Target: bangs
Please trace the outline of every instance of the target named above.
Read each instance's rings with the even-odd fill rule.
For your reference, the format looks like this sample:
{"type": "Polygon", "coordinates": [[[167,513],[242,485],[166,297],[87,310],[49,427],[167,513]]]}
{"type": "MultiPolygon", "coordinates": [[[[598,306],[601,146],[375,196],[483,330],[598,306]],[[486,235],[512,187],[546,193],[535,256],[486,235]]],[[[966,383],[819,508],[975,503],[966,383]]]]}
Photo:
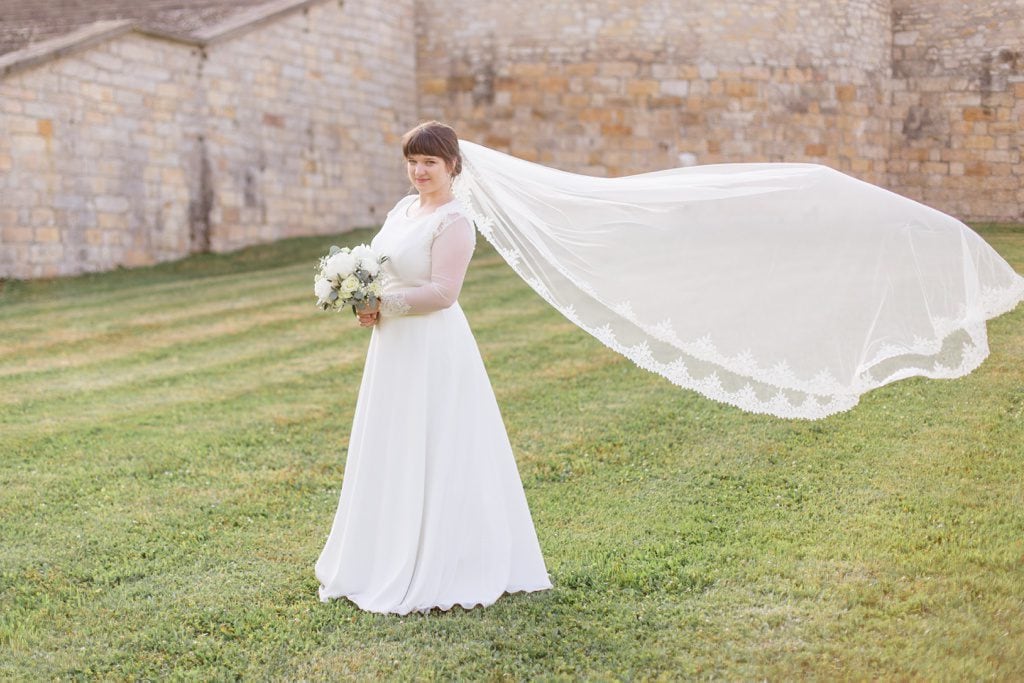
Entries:
{"type": "Polygon", "coordinates": [[[403,156],[419,155],[432,156],[449,160],[451,155],[443,139],[435,132],[426,127],[413,132],[403,144],[403,156]]]}

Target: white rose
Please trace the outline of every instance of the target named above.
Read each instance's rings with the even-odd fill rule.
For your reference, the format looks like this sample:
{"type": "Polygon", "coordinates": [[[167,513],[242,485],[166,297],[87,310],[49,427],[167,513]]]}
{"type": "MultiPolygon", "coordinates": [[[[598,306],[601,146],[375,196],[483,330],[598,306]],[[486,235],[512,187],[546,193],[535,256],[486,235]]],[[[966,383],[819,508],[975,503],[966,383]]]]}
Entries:
{"type": "Polygon", "coordinates": [[[375,281],[367,287],[369,292],[373,294],[379,298],[382,293],[382,286],[379,281],[375,281]]]}
{"type": "Polygon", "coordinates": [[[314,291],[320,302],[326,302],[333,288],[332,287],[330,282],[326,279],[319,279],[315,282],[314,291]]]}
{"type": "Polygon", "coordinates": [[[356,291],[361,284],[358,278],[354,275],[350,275],[342,280],[340,286],[340,290],[347,295],[356,291]]]}
{"type": "Polygon", "coordinates": [[[346,278],[351,275],[356,268],[357,263],[355,258],[349,253],[344,251],[340,251],[327,259],[323,271],[324,276],[329,279],[338,278],[346,278]]]}

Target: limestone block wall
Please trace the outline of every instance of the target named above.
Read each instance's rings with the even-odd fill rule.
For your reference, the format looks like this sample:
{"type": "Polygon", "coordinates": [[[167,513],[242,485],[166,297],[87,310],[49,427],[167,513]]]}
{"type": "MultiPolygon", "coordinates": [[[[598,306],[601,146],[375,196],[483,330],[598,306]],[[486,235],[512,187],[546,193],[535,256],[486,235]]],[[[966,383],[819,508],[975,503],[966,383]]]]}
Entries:
{"type": "Polygon", "coordinates": [[[595,175],[618,175],[679,165],[682,159],[698,163],[753,161],[817,161],[878,183],[886,179],[889,143],[890,7],[888,0],[828,0],[813,2],[790,0],[700,2],[696,0],[565,0],[555,3],[533,0],[512,3],[490,0],[420,0],[418,31],[420,117],[450,121],[462,136],[540,162],[595,175]]]}
{"type": "Polygon", "coordinates": [[[213,250],[225,250],[289,236],[336,232],[356,226],[378,225],[392,205],[409,189],[398,139],[416,120],[414,28],[412,0],[384,4],[367,2],[323,3],[270,24],[240,39],[221,41],[209,47],[202,71],[206,132],[203,151],[210,165],[212,197],[210,242],[213,250]]]}
{"type": "Polygon", "coordinates": [[[31,277],[61,275],[172,258],[188,253],[190,241],[188,208],[193,195],[187,175],[193,154],[189,144],[199,129],[198,102],[196,96],[197,52],[166,41],[148,39],[136,34],[125,34],[119,39],[104,42],[85,52],[51,60],[38,67],[0,78],[0,277],[31,277]]]}
{"type": "Polygon", "coordinates": [[[352,0],[272,0],[189,37],[160,35],[113,21],[0,57],[0,278],[64,275],[172,259],[205,249],[226,250],[292,235],[332,232],[375,223],[408,187],[397,145],[400,134],[418,120],[435,117],[454,124],[463,137],[550,165],[597,175],[620,175],[692,163],[759,161],[822,162],[969,220],[1024,221],[1024,0],[913,2],[909,0],[565,0],[395,0],[386,4],[352,0]]]}
{"type": "Polygon", "coordinates": [[[226,250],[298,234],[331,233],[378,222],[408,187],[397,139],[416,119],[413,0],[397,0],[384,9],[375,3],[339,2],[306,2],[301,10],[192,42],[119,29],[101,30],[76,48],[74,35],[55,45],[54,55],[0,76],[0,279],[64,275],[168,260],[206,249],[226,250]]]}
{"type": "Polygon", "coordinates": [[[1024,163],[1020,154],[1024,143],[1024,3],[1020,0],[987,0],[981,4],[946,0],[924,3],[899,0],[894,3],[893,122],[890,174],[891,188],[953,214],[977,220],[1024,221],[1024,163]]]}

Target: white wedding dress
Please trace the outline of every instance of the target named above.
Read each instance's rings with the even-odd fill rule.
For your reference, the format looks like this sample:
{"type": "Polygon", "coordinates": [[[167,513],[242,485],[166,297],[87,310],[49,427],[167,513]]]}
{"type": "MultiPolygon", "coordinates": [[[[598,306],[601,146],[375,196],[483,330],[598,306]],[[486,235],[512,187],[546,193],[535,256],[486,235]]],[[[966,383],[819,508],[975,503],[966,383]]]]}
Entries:
{"type": "Polygon", "coordinates": [[[505,592],[544,590],[551,587],[505,428],[473,335],[456,299],[475,244],[475,228],[457,199],[424,216],[410,217],[409,210],[419,202],[412,194],[397,204],[370,245],[379,254],[386,255],[384,305],[379,323],[372,332],[354,418],[338,509],[329,536],[315,567],[321,602],[344,596],[366,611],[395,614],[492,604],[505,592]]]}

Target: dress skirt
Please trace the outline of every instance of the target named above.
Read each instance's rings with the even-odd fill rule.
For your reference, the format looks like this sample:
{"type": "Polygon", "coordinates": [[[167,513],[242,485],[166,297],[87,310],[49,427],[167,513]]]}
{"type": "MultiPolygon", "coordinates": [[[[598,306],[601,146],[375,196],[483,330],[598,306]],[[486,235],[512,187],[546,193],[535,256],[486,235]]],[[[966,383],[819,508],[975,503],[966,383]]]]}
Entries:
{"type": "Polygon", "coordinates": [[[544,590],[551,587],[508,437],[475,340],[460,306],[456,304],[429,314],[383,318],[373,330],[357,402],[338,509],[326,544],[315,566],[321,602],[345,596],[366,611],[401,614],[460,605],[465,608],[492,604],[505,592],[544,590]]]}

